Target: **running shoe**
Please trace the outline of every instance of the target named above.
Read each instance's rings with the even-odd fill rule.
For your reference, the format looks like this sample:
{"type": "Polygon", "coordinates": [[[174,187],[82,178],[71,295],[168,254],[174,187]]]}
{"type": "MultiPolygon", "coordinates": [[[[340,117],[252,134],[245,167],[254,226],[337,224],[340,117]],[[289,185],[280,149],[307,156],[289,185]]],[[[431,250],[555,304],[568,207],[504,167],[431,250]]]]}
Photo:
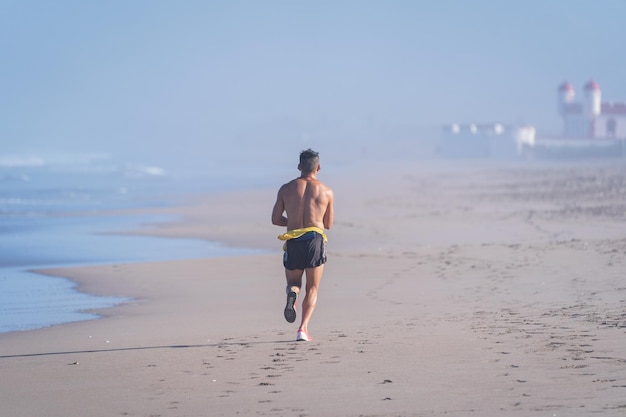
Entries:
{"type": "Polygon", "coordinates": [[[307,332],[301,329],[299,329],[297,333],[296,341],[311,341],[312,339],[308,334],[307,332]]]}
{"type": "Polygon", "coordinates": [[[287,295],[287,301],[286,306],[284,310],[284,316],[288,323],[293,323],[296,319],[296,311],[295,307],[297,295],[294,291],[289,291],[287,295]]]}

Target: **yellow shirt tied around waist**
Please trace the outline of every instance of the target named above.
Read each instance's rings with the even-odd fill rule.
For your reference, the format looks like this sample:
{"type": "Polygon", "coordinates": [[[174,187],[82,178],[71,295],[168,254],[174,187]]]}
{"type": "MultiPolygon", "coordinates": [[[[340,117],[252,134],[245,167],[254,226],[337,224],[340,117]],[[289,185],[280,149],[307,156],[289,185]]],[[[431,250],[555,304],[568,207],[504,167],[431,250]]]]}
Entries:
{"type": "MultiPolygon", "coordinates": [[[[325,234],[323,230],[317,227],[313,226],[314,227],[310,227],[295,229],[291,230],[278,236],[278,240],[283,240],[285,241],[293,239],[300,237],[309,232],[315,232],[319,234],[323,237],[325,243],[328,241],[327,235],[325,234]]],[[[286,250],[286,242],[283,246],[283,250],[286,250]]]]}

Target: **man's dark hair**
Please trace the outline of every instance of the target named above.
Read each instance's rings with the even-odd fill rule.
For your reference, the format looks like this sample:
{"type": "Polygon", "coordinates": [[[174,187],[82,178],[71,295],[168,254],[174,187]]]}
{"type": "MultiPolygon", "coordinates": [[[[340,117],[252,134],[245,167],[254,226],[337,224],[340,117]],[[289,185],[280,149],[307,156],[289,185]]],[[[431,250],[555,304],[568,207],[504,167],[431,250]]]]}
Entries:
{"type": "Polygon", "coordinates": [[[314,151],[310,149],[305,150],[300,153],[300,167],[303,172],[308,173],[315,172],[319,164],[319,153],[314,151]]]}

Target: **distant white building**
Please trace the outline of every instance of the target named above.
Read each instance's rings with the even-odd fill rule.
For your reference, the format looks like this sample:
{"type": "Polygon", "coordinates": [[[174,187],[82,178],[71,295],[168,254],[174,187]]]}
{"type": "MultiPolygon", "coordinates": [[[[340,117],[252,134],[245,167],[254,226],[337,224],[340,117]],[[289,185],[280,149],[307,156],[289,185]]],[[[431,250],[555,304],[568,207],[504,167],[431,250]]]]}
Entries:
{"type": "Polygon", "coordinates": [[[506,126],[500,123],[484,124],[449,124],[444,126],[437,151],[440,155],[452,157],[479,157],[498,158],[546,156],[553,157],[626,157],[626,102],[603,102],[601,88],[595,81],[591,80],[583,88],[584,98],[577,102],[574,87],[567,81],[558,86],[557,106],[559,115],[563,118],[563,130],[561,135],[555,136],[537,135],[534,126],[506,126]]]}
{"type": "Polygon", "coordinates": [[[531,126],[508,126],[500,123],[464,124],[453,123],[443,126],[442,137],[437,150],[440,155],[451,157],[477,157],[500,158],[514,158],[520,155],[526,146],[533,146],[535,139],[535,128],[531,126]]]}
{"type": "Polygon", "coordinates": [[[626,102],[602,102],[602,92],[599,85],[591,79],[583,88],[584,96],[581,101],[576,101],[576,96],[574,88],[569,82],[565,82],[559,86],[557,102],[559,113],[563,119],[564,126],[562,134],[564,138],[613,139],[626,139],[626,102]]]}

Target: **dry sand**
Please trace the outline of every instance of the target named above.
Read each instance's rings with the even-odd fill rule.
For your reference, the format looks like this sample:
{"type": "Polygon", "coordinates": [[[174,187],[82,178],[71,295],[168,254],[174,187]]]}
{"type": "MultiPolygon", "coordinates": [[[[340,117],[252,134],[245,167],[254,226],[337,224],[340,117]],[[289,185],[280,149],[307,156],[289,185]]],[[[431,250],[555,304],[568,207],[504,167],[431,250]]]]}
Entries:
{"type": "Polygon", "coordinates": [[[350,416],[626,416],[626,163],[609,162],[554,164],[457,164],[422,166],[416,164],[378,164],[345,175],[321,176],[336,192],[336,224],[329,234],[329,258],[311,327],[314,342],[294,342],[297,324],[288,324],[282,317],[285,294],[278,229],[268,223],[276,189],[199,198],[177,211],[185,220],[150,231],[156,235],[193,237],[267,250],[265,255],[214,259],[73,268],[44,272],[71,278],[89,293],[133,297],[137,301],[100,312],[106,318],[38,330],[0,335],[0,407],[2,416],[350,416]]]}

